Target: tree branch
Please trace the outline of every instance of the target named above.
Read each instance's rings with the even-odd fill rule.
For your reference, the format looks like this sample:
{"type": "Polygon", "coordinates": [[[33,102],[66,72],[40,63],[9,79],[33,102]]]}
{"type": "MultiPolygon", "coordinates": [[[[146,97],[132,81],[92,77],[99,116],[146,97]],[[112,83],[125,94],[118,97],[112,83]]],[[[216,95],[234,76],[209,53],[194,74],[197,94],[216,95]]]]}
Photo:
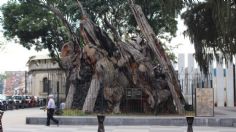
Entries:
{"type": "Polygon", "coordinates": [[[58,9],[57,8],[50,5],[48,5],[45,3],[46,4],[42,4],[35,2],[29,1],[31,4],[39,6],[49,10],[50,11],[52,11],[62,22],[67,29],[68,29],[69,33],[69,38],[72,38],[73,40],[74,34],[70,24],[66,19],[64,16],[64,14],[58,9]]]}
{"type": "Polygon", "coordinates": [[[82,5],[80,1],[78,0],[77,1],[78,7],[79,7],[82,13],[83,18],[84,17],[87,17],[87,14],[85,10],[84,10],[82,5]]]}
{"type": "Polygon", "coordinates": [[[49,5],[48,6],[46,5],[41,5],[53,12],[63,23],[67,28],[69,32],[70,36],[70,38],[73,38],[74,37],[74,33],[71,27],[71,26],[64,16],[61,11],[56,8],[49,5]]]}
{"type": "Polygon", "coordinates": [[[136,0],[128,0],[129,4],[134,5],[135,1],[136,0]]]}
{"type": "Polygon", "coordinates": [[[114,36],[114,40],[116,41],[120,40],[120,37],[114,26],[109,23],[107,19],[106,15],[104,15],[104,21],[107,27],[110,28],[114,36]]]}

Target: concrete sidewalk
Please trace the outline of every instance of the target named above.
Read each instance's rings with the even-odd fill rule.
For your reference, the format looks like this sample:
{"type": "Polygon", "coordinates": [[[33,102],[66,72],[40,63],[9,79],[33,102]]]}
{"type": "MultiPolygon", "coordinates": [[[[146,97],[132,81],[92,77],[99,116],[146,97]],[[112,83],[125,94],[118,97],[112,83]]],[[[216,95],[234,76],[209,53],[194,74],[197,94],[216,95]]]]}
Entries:
{"type": "MultiPolygon", "coordinates": [[[[38,126],[32,125],[27,125],[23,127],[21,126],[16,126],[8,128],[3,128],[4,132],[96,132],[98,128],[96,127],[98,126],[85,126],[87,125],[79,126],[62,126],[56,127],[58,126],[52,126],[48,127],[43,125],[36,125],[38,126]]],[[[163,126],[105,126],[105,132],[185,132],[187,131],[187,127],[173,126],[167,126],[169,127],[163,126]]],[[[235,132],[236,130],[236,128],[220,127],[193,127],[193,131],[196,132],[235,132]]]]}
{"type": "MultiPolygon", "coordinates": [[[[106,116],[104,123],[106,126],[109,125],[123,126],[132,125],[140,126],[150,125],[171,126],[185,126],[187,125],[186,118],[183,116],[137,116],[133,115],[135,116],[106,116]]],[[[195,117],[194,124],[194,126],[213,126],[232,127],[236,127],[236,108],[232,107],[233,108],[217,107],[219,108],[215,108],[215,116],[213,117],[195,117]]],[[[61,125],[97,125],[97,120],[96,116],[80,116],[76,117],[66,116],[57,116],[55,117],[59,119],[61,125]]],[[[39,116],[27,117],[26,120],[26,124],[41,124],[41,125],[45,124],[46,120],[46,114],[44,113],[43,115],[39,116]]]]}
{"type": "Polygon", "coordinates": [[[215,117],[231,117],[236,118],[236,107],[215,107],[214,109],[215,117]]]}
{"type": "MultiPolygon", "coordinates": [[[[49,132],[47,131],[54,132],[78,132],[76,131],[83,132],[96,132],[97,130],[97,120],[95,116],[86,116],[80,117],[85,119],[89,117],[90,117],[94,119],[94,125],[83,124],[69,125],[61,125],[58,127],[52,123],[53,124],[49,127],[45,126],[45,122],[42,122],[42,124],[34,125],[27,125],[26,122],[26,117],[36,117],[46,119],[46,114],[43,110],[39,110],[39,108],[31,108],[27,109],[21,109],[17,110],[5,111],[2,119],[4,132],[49,132]]],[[[187,128],[187,124],[186,121],[185,121],[183,126],[161,126],[156,124],[140,125],[131,125],[127,126],[127,124],[125,125],[113,126],[115,125],[106,125],[105,123],[105,131],[108,132],[158,132],[156,131],[165,132],[186,132],[187,128]]],[[[236,128],[234,127],[217,127],[197,126],[193,125],[193,128],[194,132],[235,132],[236,128]]],[[[215,109],[216,113],[219,113],[214,117],[211,118],[231,118],[228,116],[232,116],[232,118],[236,118],[236,113],[234,113],[234,108],[219,108],[215,109]]],[[[144,119],[149,117],[152,118],[167,118],[167,116],[144,116],[140,117],[139,115],[139,117],[144,119]]],[[[138,116],[114,116],[111,118],[121,117],[119,118],[124,118],[124,119],[128,117],[135,120],[138,116]]],[[[77,117],[59,117],[63,120],[65,120],[65,118],[79,118],[77,117]]],[[[109,122],[108,118],[107,116],[105,122],[109,122]]],[[[177,120],[174,121],[177,122],[181,122],[183,121],[177,120]]],[[[166,121],[162,120],[160,121],[164,122],[166,121]]],[[[170,116],[168,117],[172,117],[174,116],[170,116]]],[[[178,118],[180,117],[176,117],[174,118],[178,118]]],[[[185,117],[181,117],[179,118],[183,118],[185,117]]]]}

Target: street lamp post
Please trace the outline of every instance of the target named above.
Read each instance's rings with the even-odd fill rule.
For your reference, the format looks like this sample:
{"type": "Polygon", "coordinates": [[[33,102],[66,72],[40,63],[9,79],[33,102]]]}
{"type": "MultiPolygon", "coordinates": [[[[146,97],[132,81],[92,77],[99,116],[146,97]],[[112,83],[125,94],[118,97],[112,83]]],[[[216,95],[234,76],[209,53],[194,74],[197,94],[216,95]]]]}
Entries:
{"type": "Polygon", "coordinates": [[[194,89],[192,88],[194,87],[192,83],[191,88],[192,86],[191,90],[192,94],[191,92],[192,96],[192,108],[194,104],[193,105],[194,101],[193,103],[194,98],[193,95],[194,97],[193,92],[194,89]]]}
{"type": "Polygon", "coordinates": [[[45,59],[47,66],[47,70],[46,68],[48,78],[47,76],[47,87],[48,97],[50,93],[50,88],[49,84],[50,86],[49,81],[50,81],[49,78],[49,64],[47,63],[50,63],[46,60],[45,59]]]}
{"type": "Polygon", "coordinates": [[[60,106],[59,99],[59,81],[57,81],[57,104],[58,110],[60,106]]]}
{"type": "Polygon", "coordinates": [[[25,89],[24,93],[27,94],[27,89],[28,85],[27,87],[27,81],[28,80],[27,76],[28,78],[27,74],[28,74],[26,70],[25,72],[25,89]]]}
{"type": "Polygon", "coordinates": [[[48,97],[50,93],[49,82],[49,77],[47,80],[47,89],[48,97]]]}
{"type": "Polygon", "coordinates": [[[103,92],[104,90],[104,86],[102,82],[100,84],[101,92],[102,90],[101,95],[101,99],[100,112],[97,116],[98,122],[98,132],[105,132],[104,125],[105,116],[104,111],[104,98],[103,100],[104,96],[103,92]]]}

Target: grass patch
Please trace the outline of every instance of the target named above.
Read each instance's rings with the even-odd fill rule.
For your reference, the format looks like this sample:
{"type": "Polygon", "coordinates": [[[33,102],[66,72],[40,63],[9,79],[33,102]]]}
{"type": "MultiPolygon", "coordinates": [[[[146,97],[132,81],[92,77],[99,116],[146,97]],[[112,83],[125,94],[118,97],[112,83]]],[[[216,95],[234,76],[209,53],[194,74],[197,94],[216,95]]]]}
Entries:
{"type": "Polygon", "coordinates": [[[85,114],[82,110],[76,109],[64,109],[62,115],[63,116],[84,116],[88,114],[85,114]]]}
{"type": "MultiPolygon", "coordinates": [[[[175,113],[170,114],[166,113],[164,114],[160,114],[156,115],[152,113],[104,113],[104,115],[109,116],[180,116],[177,114],[173,114],[175,113]]],[[[84,113],[82,110],[78,109],[64,109],[63,112],[60,112],[62,113],[57,115],[66,116],[87,116],[91,115],[95,116],[99,114],[101,114],[96,112],[90,113],[84,113]]],[[[195,116],[195,112],[193,111],[185,111],[185,116],[195,116]]]]}
{"type": "Polygon", "coordinates": [[[185,116],[195,116],[195,111],[185,111],[185,116]]]}

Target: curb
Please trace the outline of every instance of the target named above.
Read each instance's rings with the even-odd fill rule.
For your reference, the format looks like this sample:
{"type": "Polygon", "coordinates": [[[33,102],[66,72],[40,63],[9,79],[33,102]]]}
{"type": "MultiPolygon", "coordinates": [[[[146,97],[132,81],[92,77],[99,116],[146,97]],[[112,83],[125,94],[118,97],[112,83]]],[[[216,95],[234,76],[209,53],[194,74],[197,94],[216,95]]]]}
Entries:
{"type": "MultiPolygon", "coordinates": [[[[129,126],[127,125],[136,126],[140,125],[142,126],[149,125],[170,126],[187,126],[187,122],[185,117],[120,117],[106,116],[104,123],[104,125],[113,126],[121,126],[119,125],[129,126]]],[[[224,117],[195,117],[194,121],[193,126],[209,126],[228,127],[235,127],[236,122],[236,118],[224,117]]],[[[97,117],[69,117],[62,117],[56,116],[58,117],[54,117],[59,120],[61,126],[62,125],[98,125],[97,117]]],[[[42,125],[46,124],[46,117],[26,117],[26,124],[38,125],[42,125]]]]}

